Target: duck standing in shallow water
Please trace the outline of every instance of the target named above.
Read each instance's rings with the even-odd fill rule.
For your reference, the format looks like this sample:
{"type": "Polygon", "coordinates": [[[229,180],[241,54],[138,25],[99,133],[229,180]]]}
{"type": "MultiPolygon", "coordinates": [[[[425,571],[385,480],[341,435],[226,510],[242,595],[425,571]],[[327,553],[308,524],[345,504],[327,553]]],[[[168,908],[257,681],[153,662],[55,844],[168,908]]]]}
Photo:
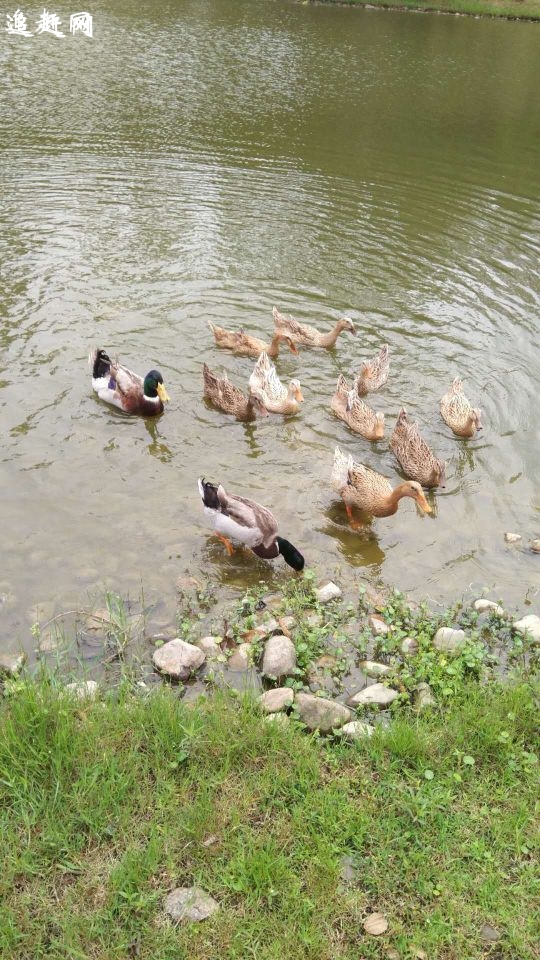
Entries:
{"type": "Polygon", "coordinates": [[[339,492],[345,504],[349,520],[353,522],[352,506],[356,507],[375,517],[386,517],[394,515],[397,511],[400,499],[407,497],[413,498],[425,513],[431,513],[432,509],[428,503],[419,483],[412,481],[408,481],[393,488],[388,479],[365,465],[355,462],[351,456],[344,455],[336,446],[331,482],[335,490],[339,492]]]}
{"type": "Polygon", "coordinates": [[[144,379],[120,364],[116,361],[112,361],[103,349],[95,348],[89,353],[89,366],[92,372],[92,387],[101,400],[122,410],[126,413],[146,417],[161,415],[169,398],[164,386],[162,374],[157,370],[151,370],[144,379]]]}
{"type": "Polygon", "coordinates": [[[291,543],[278,535],[278,524],[270,510],[254,501],[243,497],[228,494],[221,484],[216,485],[199,478],[198,482],[199,492],[204,506],[205,514],[211,519],[213,527],[218,537],[225,545],[230,556],[234,552],[231,539],[247,546],[258,556],[264,559],[275,559],[280,553],[290,567],[298,571],[304,570],[305,559],[291,543]]]}
{"type": "Polygon", "coordinates": [[[288,335],[296,343],[307,346],[333,347],[342,331],[348,331],[355,335],[356,333],[354,325],[351,319],[346,317],[338,320],[333,329],[326,333],[322,333],[312,326],[300,323],[290,316],[282,315],[274,306],[273,311],[274,323],[277,331],[288,335]]]}
{"type": "Polygon", "coordinates": [[[468,399],[463,393],[462,380],[456,376],[449,392],[442,397],[440,403],[440,411],[443,418],[457,436],[465,438],[472,438],[478,430],[482,429],[481,418],[481,410],[472,407],[468,399]]]}

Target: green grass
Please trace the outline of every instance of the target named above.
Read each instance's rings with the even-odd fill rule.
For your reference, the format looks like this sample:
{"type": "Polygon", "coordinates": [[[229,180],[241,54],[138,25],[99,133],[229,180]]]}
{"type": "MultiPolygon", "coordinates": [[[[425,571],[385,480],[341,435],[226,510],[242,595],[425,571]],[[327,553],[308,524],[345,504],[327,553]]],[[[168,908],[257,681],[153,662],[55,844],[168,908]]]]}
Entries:
{"type": "Polygon", "coordinates": [[[295,722],[286,727],[264,723],[252,702],[217,695],[189,709],[166,687],[141,700],[122,688],[98,702],[75,702],[44,679],[19,683],[0,706],[0,818],[2,830],[0,886],[0,957],[19,960],[139,957],[143,960],[234,960],[323,960],[426,956],[431,960],[530,960],[538,955],[538,874],[534,860],[538,834],[533,818],[538,797],[538,689],[531,684],[465,686],[443,714],[398,715],[389,729],[356,746],[306,735],[295,722]],[[164,897],[172,888],[199,883],[221,903],[220,913],[200,924],[173,926],[163,914],[164,897]],[[389,932],[378,938],[363,933],[362,920],[372,911],[382,911],[389,920],[389,932]],[[487,921],[503,934],[494,948],[481,943],[480,928],[487,921]],[[355,876],[346,885],[339,879],[344,856],[353,867],[355,876]]]}
{"type": "MultiPolygon", "coordinates": [[[[416,10],[471,15],[476,15],[517,19],[540,19],[540,0],[441,0],[437,2],[433,0],[316,0],[316,2],[331,3],[337,3],[341,5],[374,6],[399,10],[416,10]]],[[[311,0],[301,0],[301,2],[311,2],[311,0]]]]}

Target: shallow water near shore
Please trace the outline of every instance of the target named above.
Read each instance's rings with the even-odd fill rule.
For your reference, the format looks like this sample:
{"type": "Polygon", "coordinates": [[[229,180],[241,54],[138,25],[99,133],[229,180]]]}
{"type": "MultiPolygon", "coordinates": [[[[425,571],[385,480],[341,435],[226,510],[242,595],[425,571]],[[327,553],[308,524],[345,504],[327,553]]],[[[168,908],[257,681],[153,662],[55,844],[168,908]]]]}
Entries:
{"type": "Polygon", "coordinates": [[[176,2],[159,11],[101,1],[94,10],[94,37],[4,37],[0,49],[5,86],[0,165],[6,196],[1,215],[0,418],[2,441],[0,492],[4,563],[0,572],[0,645],[31,649],[35,604],[50,615],[88,603],[107,587],[154,605],[155,626],[174,624],[176,577],[188,571],[233,592],[265,580],[272,590],[293,573],[282,563],[267,565],[240,551],[230,558],[206,528],[195,481],[201,473],[276,510],[282,533],[304,552],[307,564],[347,585],[359,577],[393,583],[412,596],[426,596],[442,603],[485,588],[511,606],[537,590],[540,557],[527,550],[527,539],[540,536],[540,447],[535,401],[540,385],[538,256],[540,252],[540,35],[533,24],[392,15],[382,11],[300,6],[256,0],[224,0],[210,6],[176,2]],[[323,329],[344,314],[353,318],[359,334],[341,336],[335,349],[283,354],[277,365],[282,378],[299,376],[305,398],[300,416],[242,425],[202,402],[202,361],[245,386],[254,362],[216,349],[206,320],[271,339],[273,305],[323,329]],[[424,436],[448,463],[447,487],[432,498],[433,515],[421,517],[407,500],[395,516],[354,532],[328,483],[335,444],[398,482],[400,476],[387,443],[401,404],[419,421],[424,436]],[[94,344],[101,344],[138,372],[161,368],[172,403],[158,421],[131,420],[105,406],[92,394],[85,357],[94,344]],[[387,440],[370,445],[333,417],[328,408],[339,372],[351,376],[386,341],[393,359],[388,386],[369,401],[387,416],[387,440]],[[458,374],[472,403],[483,410],[484,429],[473,441],[456,440],[439,417],[438,401],[458,374]],[[524,535],[512,548],[503,540],[506,529],[524,535]]]}

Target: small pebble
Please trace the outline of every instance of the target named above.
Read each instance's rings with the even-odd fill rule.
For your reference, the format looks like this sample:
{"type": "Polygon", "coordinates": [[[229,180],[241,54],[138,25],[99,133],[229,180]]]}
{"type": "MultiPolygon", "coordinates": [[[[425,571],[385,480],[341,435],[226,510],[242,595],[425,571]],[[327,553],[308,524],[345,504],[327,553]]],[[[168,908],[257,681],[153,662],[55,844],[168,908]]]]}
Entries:
{"type": "Polygon", "coordinates": [[[509,532],[506,532],[504,535],[505,541],[508,543],[515,543],[521,540],[522,539],[521,535],[509,532]]]}

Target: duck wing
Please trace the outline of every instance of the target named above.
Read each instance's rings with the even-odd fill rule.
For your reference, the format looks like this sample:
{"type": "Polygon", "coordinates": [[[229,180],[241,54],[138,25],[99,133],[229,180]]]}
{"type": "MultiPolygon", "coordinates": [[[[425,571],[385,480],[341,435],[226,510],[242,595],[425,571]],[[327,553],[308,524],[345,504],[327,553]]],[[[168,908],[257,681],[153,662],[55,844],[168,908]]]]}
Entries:
{"type": "Polygon", "coordinates": [[[239,496],[227,494],[221,483],[217,490],[217,495],[221,508],[221,512],[228,516],[242,527],[259,530],[261,534],[261,542],[266,546],[270,546],[277,534],[278,526],[276,519],[269,509],[250,499],[239,496]]]}

